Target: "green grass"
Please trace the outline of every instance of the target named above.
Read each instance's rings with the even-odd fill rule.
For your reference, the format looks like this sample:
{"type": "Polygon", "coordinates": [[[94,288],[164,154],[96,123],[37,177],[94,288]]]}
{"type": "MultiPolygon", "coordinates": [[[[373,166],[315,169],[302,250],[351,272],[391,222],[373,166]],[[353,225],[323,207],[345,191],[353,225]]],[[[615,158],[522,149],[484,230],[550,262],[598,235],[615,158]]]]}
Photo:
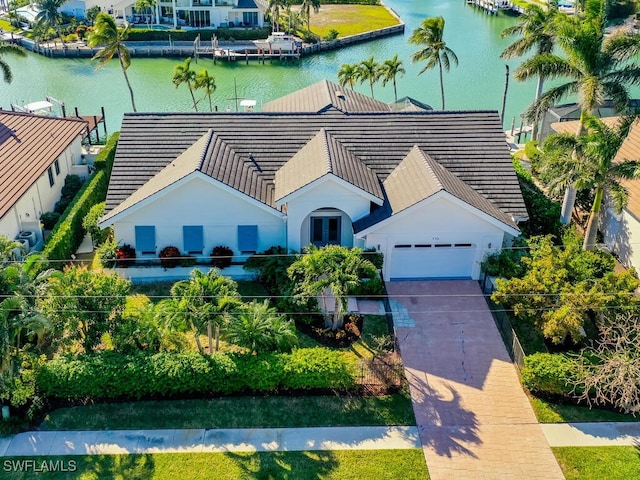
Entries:
{"type": "Polygon", "coordinates": [[[567,480],[628,480],[640,478],[640,453],[637,447],[559,447],[552,448],[567,480]]]}
{"type": "Polygon", "coordinates": [[[330,30],[334,29],[339,32],[338,38],[367,32],[400,24],[398,19],[391,14],[385,7],[381,6],[355,5],[324,5],[323,3],[318,14],[311,14],[310,26],[312,32],[322,37],[328,34],[330,30]]]}
{"type": "Polygon", "coordinates": [[[530,396],[530,400],[535,413],[540,423],[590,422],[636,422],[640,421],[640,417],[596,408],[590,408],[587,406],[563,405],[551,403],[542,399],[530,396]]]}
{"type": "Polygon", "coordinates": [[[321,426],[396,425],[415,425],[415,419],[409,394],[401,393],[382,397],[361,397],[327,396],[226,397],[214,399],[148,401],[99,404],[58,409],[49,413],[41,426],[41,430],[73,430],[201,428],[275,428],[321,426]]]}
{"type": "Polygon", "coordinates": [[[3,479],[11,480],[24,479],[52,480],[73,479],[91,480],[114,479],[166,479],[170,480],[183,479],[198,480],[279,479],[304,480],[308,479],[339,480],[384,479],[421,480],[429,479],[423,453],[420,449],[407,450],[359,450],[303,452],[243,453],[191,453],[167,454],[31,457],[40,465],[43,460],[63,463],[68,469],[71,461],[75,462],[76,470],[75,474],[63,473],[5,473],[6,462],[11,460],[24,461],[25,457],[3,460],[3,479]]]}

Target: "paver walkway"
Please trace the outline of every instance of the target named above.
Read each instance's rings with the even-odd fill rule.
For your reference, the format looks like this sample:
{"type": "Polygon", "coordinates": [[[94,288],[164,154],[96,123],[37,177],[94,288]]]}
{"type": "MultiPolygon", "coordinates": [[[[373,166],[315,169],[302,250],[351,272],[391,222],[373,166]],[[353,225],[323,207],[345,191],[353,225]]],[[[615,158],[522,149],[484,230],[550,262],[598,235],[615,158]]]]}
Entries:
{"type": "Polygon", "coordinates": [[[417,428],[412,426],[371,427],[326,427],[304,428],[155,430],[66,431],[44,431],[26,432],[7,437],[0,438],[0,456],[78,455],[95,454],[126,454],[204,452],[254,452],[342,450],[412,449],[421,448],[417,428]]]}
{"type": "Polygon", "coordinates": [[[414,410],[426,460],[432,480],[479,479],[563,479],[563,475],[521,387],[518,377],[476,281],[415,281],[411,282],[391,282],[387,284],[388,294],[407,311],[396,331],[414,406],[414,410]]]}

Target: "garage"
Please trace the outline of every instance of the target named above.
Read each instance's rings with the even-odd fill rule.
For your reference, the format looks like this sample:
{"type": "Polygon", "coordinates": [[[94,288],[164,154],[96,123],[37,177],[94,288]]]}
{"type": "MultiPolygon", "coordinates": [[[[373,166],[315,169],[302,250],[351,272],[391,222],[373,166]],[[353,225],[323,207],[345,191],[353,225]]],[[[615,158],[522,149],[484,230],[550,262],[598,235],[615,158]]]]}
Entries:
{"type": "Polygon", "coordinates": [[[391,280],[404,279],[449,278],[471,278],[477,251],[476,246],[471,243],[427,243],[423,244],[393,244],[388,260],[388,276],[391,280]]]}

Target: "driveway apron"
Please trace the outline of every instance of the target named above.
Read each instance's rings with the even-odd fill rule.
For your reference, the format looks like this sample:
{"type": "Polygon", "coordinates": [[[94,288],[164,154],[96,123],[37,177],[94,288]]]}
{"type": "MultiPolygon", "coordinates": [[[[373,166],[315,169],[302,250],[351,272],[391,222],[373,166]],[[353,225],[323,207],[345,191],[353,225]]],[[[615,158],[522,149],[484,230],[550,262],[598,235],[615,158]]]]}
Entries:
{"type": "Polygon", "coordinates": [[[387,283],[400,350],[409,384],[422,446],[432,480],[475,479],[564,479],[563,475],[521,387],[516,370],[511,361],[477,282],[452,280],[448,281],[412,281],[387,283]]]}

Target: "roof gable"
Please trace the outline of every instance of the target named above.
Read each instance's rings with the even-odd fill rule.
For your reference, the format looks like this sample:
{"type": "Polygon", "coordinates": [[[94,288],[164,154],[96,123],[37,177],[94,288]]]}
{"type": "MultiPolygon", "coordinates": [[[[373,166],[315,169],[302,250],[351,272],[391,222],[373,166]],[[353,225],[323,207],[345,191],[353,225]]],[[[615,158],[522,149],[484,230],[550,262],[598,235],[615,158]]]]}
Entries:
{"type": "Polygon", "coordinates": [[[87,128],[87,123],[79,119],[47,117],[24,113],[0,111],[0,185],[2,185],[2,195],[0,195],[0,218],[4,216],[9,210],[27,191],[53,163],[87,128]]]}
{"type": "Polygon", "coordinates": [[[325,79],[285,96],[264,104],[262,108],[262,112],[296,112],[321,113],[331,110],[345,113],[350,112],[390,112],[390,107],[385,103],[341,86],[325,79]]]}
{"type": "Polygon", "coordinates": [[[297,153],[275,173],[275,201],[279,202],[284,198],[327,174],[331,174],[368,193],[381,201],[383,197],[380,183],[375,173],[350,152],[322,127],[319,132],[297,153]]]}

